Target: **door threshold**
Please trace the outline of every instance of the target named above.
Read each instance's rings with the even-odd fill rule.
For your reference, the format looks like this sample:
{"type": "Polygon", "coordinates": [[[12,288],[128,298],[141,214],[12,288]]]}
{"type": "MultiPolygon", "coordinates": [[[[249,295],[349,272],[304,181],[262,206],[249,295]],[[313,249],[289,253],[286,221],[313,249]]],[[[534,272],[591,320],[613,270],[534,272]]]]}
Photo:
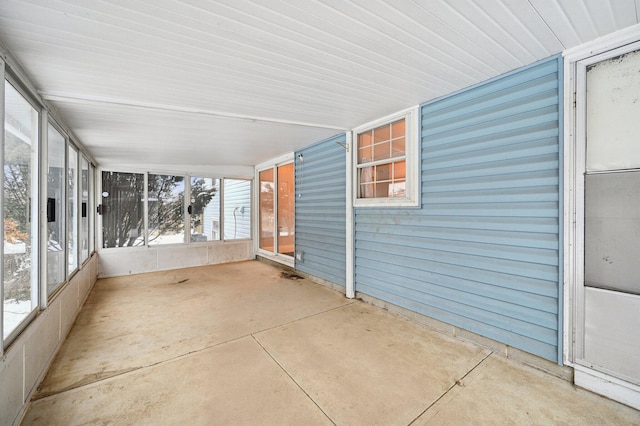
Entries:
{"type": "Polygon", "coordinates": [[[629,406],[640,411],[640,386],[636,385],[583,366],[576,364],[574,366],[574,383],[578,386],[621,403],[629,406]]]}

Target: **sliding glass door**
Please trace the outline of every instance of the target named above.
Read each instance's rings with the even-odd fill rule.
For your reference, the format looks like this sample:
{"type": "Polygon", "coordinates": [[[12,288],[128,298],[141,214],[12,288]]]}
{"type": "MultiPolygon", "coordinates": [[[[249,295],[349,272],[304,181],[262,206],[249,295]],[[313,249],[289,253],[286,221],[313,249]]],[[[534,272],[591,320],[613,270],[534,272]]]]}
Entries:
{"type": "Polygon", "coordinates": [[[258,175],[259,185],[259,248],[270,253],[294,257],[295,228],[295,186],[294,163],[287,163],[259,171],[258,175]]]}

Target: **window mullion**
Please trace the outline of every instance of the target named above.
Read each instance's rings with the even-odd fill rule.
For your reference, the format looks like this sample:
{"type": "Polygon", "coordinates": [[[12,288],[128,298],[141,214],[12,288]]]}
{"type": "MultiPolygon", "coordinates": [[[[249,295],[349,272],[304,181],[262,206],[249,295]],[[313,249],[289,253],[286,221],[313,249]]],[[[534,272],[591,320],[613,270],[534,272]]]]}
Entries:
{"type": "Polygon", "coordinates": [[[402,156],[401,156],[390,158],[388,158],[381,160],[358,164],[356,166],[357,169],[361,169],[364,168],[378,165],[391,164],[395,162],[406,160],[406,155],[402,156]]]}
{"type": "Polygon", "coordinates": [[[148,172],[145,172],[143,182],[143,198],[144,196],[143,211],[144,245],[148,247],[149,245],[149,217],[148,219],[149,211],[149,205],[148,207],[149,197],[148,184],[149,180],[148,176],[148,172]]]}

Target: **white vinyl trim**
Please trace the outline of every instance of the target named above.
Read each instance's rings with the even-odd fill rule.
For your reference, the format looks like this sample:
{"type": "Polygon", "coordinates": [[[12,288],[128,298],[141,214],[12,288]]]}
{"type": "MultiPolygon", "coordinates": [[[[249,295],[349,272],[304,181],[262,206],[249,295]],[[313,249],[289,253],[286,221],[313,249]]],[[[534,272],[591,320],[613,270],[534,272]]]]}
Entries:
{"type": "Polygon", "coordinates": [[[627,382],[578,364],[574,365],[574,381],[576,385],[615,400],[639,410],[640,410],[640,387],[627,382]]]}
{"type": "MultiPolygon", "coordinates": [[[[2,77],[2,81],[0,85],[0,136],[1,146],[4,146],[4,138],[5,132],[4,128],[5,106],[5,62],[0,56],[0,77],[2,77]]],[[[0,307],[0,331],[4,336],[4,311],[3,307],[0,307]]],[[[0,301],[4,303],[4,286],[0,280],[0,301]]],[[[0,149],[0,165],[4,166],[4,149],[0,149]]],[[[4,338],[0,342],[0,356],[4,355],[4,338]]],[[[4,188],[4,173],[0,173],[0,187],[4,188]]],[[[4,236],[4,220],[0,220],[0,233],[4,236]]],[[[4,244],[0,244],[0,258],[4,258],[4,244]]],[[[0,216],[2,216],[1,211],[0,216]]]]}
{"type": "Polygon", "coordinates": [[[39,207],[40,235],[42,238],[38,239],[40,260],[37,273],[39,282],[39,309],[45,310],[49,302],[47,293],[48,279],[47,273],[48,269],[48,258],[47,254],[48,248],[48,218],[47,213],[48,169],[49,162],[48,147],[48,139],[49,119],[47,110],[43,107],[41,112],[40,153],[40,157],[38,163],[40,167],[40,173],[39,186],[40,190],[39,197],[39,207]]]}
{"type": "Polygon", "coordinates": [[[354,253],[355,238],[354,233],[355,222],[353,200],[353,192],[354,186],[350,184],[353,180],[353,169],[352,167],[354,154],[353,137],[353,133],[347,131],[346,136],[347,153],[346,158],[346,247],[346,269],[345,294],[347,298],[355,298],[354,253]]]}

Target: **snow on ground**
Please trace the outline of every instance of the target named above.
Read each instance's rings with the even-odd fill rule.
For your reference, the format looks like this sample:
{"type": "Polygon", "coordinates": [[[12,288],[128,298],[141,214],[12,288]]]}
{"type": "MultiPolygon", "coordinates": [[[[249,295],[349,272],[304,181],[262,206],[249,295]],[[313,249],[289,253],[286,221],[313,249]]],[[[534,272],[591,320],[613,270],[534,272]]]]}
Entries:
{"type": "Polygon", "coordinates": [[[3,338],[6,338],[33,309],[30,300],[17,302],[13,299],[4,300],[3,309],[4,319],[4,325],[3,338]]]}

